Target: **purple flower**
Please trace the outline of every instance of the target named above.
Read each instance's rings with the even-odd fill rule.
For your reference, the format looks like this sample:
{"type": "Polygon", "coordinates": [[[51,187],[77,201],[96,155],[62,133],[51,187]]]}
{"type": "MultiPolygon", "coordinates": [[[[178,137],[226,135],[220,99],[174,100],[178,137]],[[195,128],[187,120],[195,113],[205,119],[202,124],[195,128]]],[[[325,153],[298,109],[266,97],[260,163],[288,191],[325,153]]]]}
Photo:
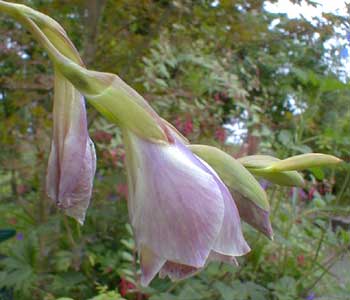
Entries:
{"type": "Polygon", "coordinates": [[[271,184],[270,182],[264,179],[260,179],[259,182],[261,186],[264,190],[268,190],[267,189],[271,184]]]}
{"type": "Polygon", "coordinates": [[[308,300],[314,300],[316,296],[314,292],[312,292],[308,294],[305,299],[308,300]]]}
{"type": "Polygon", "coordinates": [[[21,241],[25,238],[24,237],[23,233],[19,232],[16,236],[16,239],[20,241],[21,241]]]}
{"type": "Polygon", "coordinates": [[[301,200],[307,200],[308,198],[308,194],[304,191],[305,190],[301,188],[299,189],[298,190],[298,195],[301,200]]]}
{"type": "Polygon", "coordinates": [[[96,165],[96,159],[94,146],[88,135],[86,112],[84,100],[81,94],[58,72],[55,73],[55,92],[53,114],[53,136],[48,164],[46,184],[48,194],[66,214],[75,218],[82,224],[85,218],[85,214],[90,202],[92,188],[96,165]]]}
{"type": "Polygon", "coordinates": [[[181,279],[190,276],[203,268],[211,260],[234,262],[234,257],[247,253],[250,249],[243,237],[238,211],[230,193],[216,173],[209,165],[196,156],[179,140],[177,136],[170,133],[170,139],[174,143],[154,143],[141,138],[129,131],[124,131],[124,137],[127,155],[126,160],[128,172],[129,197],[128,201],[130,221],[134,230],[137,247],[140,254],[142,276],[141,285],[148,285],[159,271],[161,277],[169,276],[173,280],[181,279]]]}

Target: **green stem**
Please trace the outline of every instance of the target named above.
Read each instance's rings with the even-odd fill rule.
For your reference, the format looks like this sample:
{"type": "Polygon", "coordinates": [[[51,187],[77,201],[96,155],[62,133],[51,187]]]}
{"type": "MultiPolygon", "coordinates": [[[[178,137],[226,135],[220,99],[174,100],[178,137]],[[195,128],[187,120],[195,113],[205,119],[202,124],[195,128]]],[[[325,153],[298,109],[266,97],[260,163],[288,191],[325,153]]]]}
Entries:
{"type": "Polygon", "coordinates": [[[325,230],[323,228],[322,231],[321,237],[318,243],[317,249],[316,250],[315,255],[312,262],[312,267],[310,268],[313,268],[315,264],[316,263],[319,256],[320,251],[323,243],[325,234],[325,230]]]}
{"type": "Polygon", "coordinates": [[[74,240],[70,226],[68,222],[68,220],[67,216],[64,215],[63,218],[63,222],[67,233],[68,239],[72,247],[72,248],[76,248],[77,246],[74,240]]]}
{"type": "Polygon", "coordinates": [[[346,190],[349,186],[350,182],[350,168],[349,171],[347,173],[346,178],[345,178],[341,189],[338,195],[337,196],[336,201],[336,205],[338,205],[341,201],[346,190]]]}
{"type": "Polygon", "coordinates": [[[347,248],[349,246],[346,246],[346,248],[342,247],[333,257],[329,262],[328,266],[326,266],[324,270],[321,274],[321,275],[317,277],[314,281],[308,288],[304,289],[303,293],[301,294],[305,294],[314,288],[321,279],[325,276],[338,260],[342,255],[343,253],[348,251],[347,248]]]}
{"type": "Polygon", "coordinates": [[[277,191],[278,187],[276,186],[275,186],[271,194],[271,206],[273,207],[270,219],[271,219],[271,223],[275,217],[275,216],[280,205],[281,199],[281,197],[279,197],[275,202],[275,195],[277,191]]]}

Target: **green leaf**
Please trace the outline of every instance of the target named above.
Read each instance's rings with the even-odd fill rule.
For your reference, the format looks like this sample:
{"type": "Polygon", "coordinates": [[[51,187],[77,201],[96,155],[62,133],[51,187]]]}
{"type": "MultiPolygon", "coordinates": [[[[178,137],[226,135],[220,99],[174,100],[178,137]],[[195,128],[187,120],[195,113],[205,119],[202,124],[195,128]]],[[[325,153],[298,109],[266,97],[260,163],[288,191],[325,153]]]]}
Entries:
{"type": "Polygon", "coordinates": [[[15,236],[16,234],[16,230],[10,229],[2,229],[4,230],[0,230],[0,242],[6,241],[7,240],[15,236]]]}
{"type": "Polygon", "coordinates": [[[229,286],[221,282],[215,282],[214,286],[219,292],[222,297],[222,300],[234,300],[235,298],[235,294],[236,294],[232,287],[229,286]]]}
{"type": "Polygon", "coordinates": [[[323,180],[325,177],[324,171],[320,168],[319,168],[313,167],[315,168],[310,168],[311,173],[315,176],[317,180],[323,180]]]}

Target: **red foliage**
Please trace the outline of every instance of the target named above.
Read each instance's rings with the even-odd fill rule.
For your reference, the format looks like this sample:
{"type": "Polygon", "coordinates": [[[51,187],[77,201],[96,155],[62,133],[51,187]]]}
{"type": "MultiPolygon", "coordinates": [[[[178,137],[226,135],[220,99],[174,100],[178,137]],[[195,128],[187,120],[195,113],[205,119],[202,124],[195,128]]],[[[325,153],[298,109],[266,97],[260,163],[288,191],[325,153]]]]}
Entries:
{"type": "Polygon", "coordinates": [[[122,297],[123,295],[123,297],[127,295],[130,290],[135,289],[135,285],[132,283],[123,278],[122,277],[119,285],[119,291],[121,295],[122,297]]]}
{"type": "Polygon", "coordinates": [[[18,195],[21,195],[27,192],[28,191],[28,187],[27,186],[23,184],[19,184],[16,188],[16,191],[18,195]]]}
{"type": "Polygon", "coordinates": [[[94,138],[93,138],[95,142],[106,143],[110,143],[110,142],[113,137],[111,134],[105,131],[101,130],[97,130],[93,135],[94,138]]]}
{"type": "Polygon", "coordinates": [[[121,184],[118,184],[116,189],[117,189],[118,196],[119,195],[123,197],[123,198],[127,198],[128,196],[128,188],[127,184],[119,183],[121,184]]]}
{"type": "Polygon", "coordinates": [[[304,255],[300,254],[302,255],[298,255],[297,258],[297,262],[299,266],[304,266],[305,264],[305,259],[304,255]]]}
{"type": "Polygon", "coordinates": [[[191,118],[189,117],[187,117],[185,121],[183,121],[178,117],[177,116],[174,123],[176,128],[185,136],[187,136],[193,133],[193,122],[191,118]]]}
{"type": "Polygon", "coordinates": [[[215,137],[219,142],[224,143],[226,141],[227,135],[225,129],[221,127],[217,128],[215,133],[215,137]]]}

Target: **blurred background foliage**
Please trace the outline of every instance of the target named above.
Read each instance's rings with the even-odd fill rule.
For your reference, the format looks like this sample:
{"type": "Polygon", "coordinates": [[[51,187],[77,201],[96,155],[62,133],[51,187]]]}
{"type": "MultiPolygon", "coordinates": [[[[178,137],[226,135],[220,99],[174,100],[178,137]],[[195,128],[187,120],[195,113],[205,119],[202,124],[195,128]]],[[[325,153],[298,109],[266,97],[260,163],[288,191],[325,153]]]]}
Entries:
{"type": "MultiPolygon", "coordinates": [[[[272,209],[271,217],[275,234],[275,241],[269,241],[252,229],[244,226],[244,234],[253,251],[240,259],[238,267],[212,263],[199,275],[178,283],[156,279],[149,288],[140,288],[137,283],[139,268],[131,230],[128,224],[126,204],[127,190],[124,165],[124,151],[118,128],[104,120],[98,113],[89,107],[89,131],[97,147],[98,164],[93,197],[85,226],[81,227],[57,211],[45,194],[44,183],[52,123],[52,67],[45,52],[19,24],[4,16],[0,16],[0,227],[0,300],[73,299],[113,300],[118,299],[183,300],[210,299],[235,300],[350,299],[349,257],[350,233],[350,167],[347,162],[337,169],[315,169],[305,172],[306,188],[283,188],[262,182],[268,193],[272,209]]],[[[193,143],[213,144],[236,157],[258,153],[274,155],[280,158],[312,151],[336,155],[348,162],[350,153],[350,111],[348,75],[342,70],[341,47],[325,48],[325,42],[338,34],[337,28],[349,28],[349,18],[324,13],[325,21],[287,18],[284,14],[272,14],[264,8],[265,1],[245,0],[196,1],[182,0],[30,0],[19,1],[55,18],[66,30],[90,68],[116,73],[143,95],[162,116],[173,124],[193,143]]]]}

